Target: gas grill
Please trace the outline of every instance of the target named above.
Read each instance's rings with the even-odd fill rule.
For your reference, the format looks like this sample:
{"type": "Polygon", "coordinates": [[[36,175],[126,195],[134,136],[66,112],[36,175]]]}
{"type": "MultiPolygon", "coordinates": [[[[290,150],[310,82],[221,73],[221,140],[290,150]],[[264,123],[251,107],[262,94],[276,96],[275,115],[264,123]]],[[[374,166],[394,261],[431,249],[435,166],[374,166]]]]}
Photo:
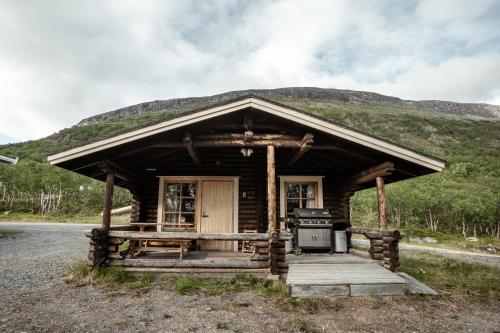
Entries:
{"type": "Polygon", "coordinates": [[[342,219],[334,219],[327,209],[309,208],[296,208],[293,212],[293,217],[288,219],[288,223],[293,233],[293,249],[296,253],[304,249],[328,249],[330,253],[337,252],[347,252],[347,242],[345,230],[349,225],[349,221],[342,219]]]}

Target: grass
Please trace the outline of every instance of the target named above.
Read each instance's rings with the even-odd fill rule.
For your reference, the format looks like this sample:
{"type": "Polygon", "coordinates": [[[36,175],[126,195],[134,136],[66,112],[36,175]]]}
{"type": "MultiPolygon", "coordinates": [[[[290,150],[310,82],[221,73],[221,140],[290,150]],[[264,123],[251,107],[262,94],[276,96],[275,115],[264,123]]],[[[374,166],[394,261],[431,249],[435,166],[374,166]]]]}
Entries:
{"type": "Polygon", "coordinates": [[[317,299],[301,298],[293,298],[288,295],[288,290],[286,285],[283,281],[277,280],[266,280],[260,279],[247,275],[237,275],[233,278],[229,279],[225,278],[211,278],[182,275],[171,277],[164,281],[164,286],[182,295],[200,294],[203,295],[222,295],[249,290],[253,290],[272,301],[285,310],[297,312],[316,313],[325,309],[335,311],[341,311],[344,307],[344,302],[340,299],[333,299],[321,298],[317,299]]]}
{"type": "Polygon", "coordinates": [[[191,294],[222,295],[228,293],[238,292],[255,288],[259,281],[257,278],[245,275],[236,275],[233,279],[217,278],[207,278],[188,276],[172,276],[169,281],[173,287],[174,291],[182,295],[191,294]]]}
{"type": "Polygon", "coordinates": [[[412,256],[401,256],[401,264],[400,271],[404,272],[414,277],[420,281],[437,290],[442,294],[450,296],[468,296],[475,299],[482,300],[495,299],[500,301],[500,269],[480,264],[466,262],[428,254],[420,254],[412,256]]]}
{"type": "MultiPolygon", "coordinates": [[[[486,247],[492,246],[500,249],[500,239],[478,236],[478,241],[469,241],[465,240],[462,234],[441,232],[433,232],[428,229],[415,227],[407,228],[402,228],[400,229],[404,237],[400,242],[406,244],[418,245],[422,246],[467,251],[487,253],[491,252],[486,251],[486,247]],[[435,239],[437,243],[418,241],[418,238],[422,239],[425,237],[429,237],[435,239]]],[[[367,239],[362,235],[357,235],[353,235],[353,239],[367,239]]],[[[360,245],[354,248],[366,249],[368,245],[360,245]]],[[[378,224],[366,226],[378,230],[378,224]]],[[[496,254],[500,255],[500,252],[496,254]]]]}
{"type": "MultiPolygon", "coordinates": [[[[14,212],[7,214],[0,214],[0,222],[4,221],[11,222],[42,222],[65,223],[95,224],[101,224],[102,217],[98,214],[94,215],[90,215],[70,214],[69,215],[63,214],[51,215],[41,214],[23,213],[14,212]]],[[[113,215],[111,223],[115,225],[120,225],[127,224],[129,219],[129,215],[125,214],[126,215],[113,215]]]]}
{"type": "Polygon", "coordinates": [[[13,238],[17,236],[22,233],[22,231],[10,230],[8,231],[0,231],[0,239],[3,238],[13,238]]]}
{"type": "Polygon", "coordinates": [[[125,272],[119,267],[109,267],[99,268],[91,271],[89,267],[85,261],[75,261],[69,268],[65,280],[67,283],[77,287],[90,284],[100,287],[109,291],[116,291],[122,286],[124,286],[139,293],[147,292],[151,286],[153,279],[152,273],[146,272],[139,275],[132,275],[125,272]]]}
{"type": "Polygon", "coordinates": [[[292,326],[293,328],[299,332],[307,333],[311,333],[320,332],[315,329],[311,327],[311,326],[307,321],[302,318],[298,316],[297,315],[294,319],[292,326]]]}
{"type": "Polygon", "coordinates": [[[341,311],[344,307],[343,299],[323,298],[293,298],[288,295],[288,290],[286,284],[280,280],[262,280],[257,286],[257,291],[262,295],[275,301],[283,310],[297,312],[297,313],[304,312],[310,314],[314,314],[324,310],[341,311]]]}

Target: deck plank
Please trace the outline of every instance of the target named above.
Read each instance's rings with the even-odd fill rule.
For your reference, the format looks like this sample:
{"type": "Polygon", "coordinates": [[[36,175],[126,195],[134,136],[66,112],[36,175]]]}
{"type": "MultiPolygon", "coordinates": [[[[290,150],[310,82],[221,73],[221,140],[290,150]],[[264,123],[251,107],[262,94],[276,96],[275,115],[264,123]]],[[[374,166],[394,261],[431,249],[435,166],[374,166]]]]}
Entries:
{"type": "Polygon", "coordinates": [[[402,295],[407,288],[408,280],[384,268],[371,259],[361,258],[350,255],[334,255],[330,256],[305,256],[304,259],[293,258],[289,262],[289,269],[287,277],[287,284],[289,288],[290,295],[294,297],[314,297],[347,295],[354,296],[385,295],[402,295]]]}

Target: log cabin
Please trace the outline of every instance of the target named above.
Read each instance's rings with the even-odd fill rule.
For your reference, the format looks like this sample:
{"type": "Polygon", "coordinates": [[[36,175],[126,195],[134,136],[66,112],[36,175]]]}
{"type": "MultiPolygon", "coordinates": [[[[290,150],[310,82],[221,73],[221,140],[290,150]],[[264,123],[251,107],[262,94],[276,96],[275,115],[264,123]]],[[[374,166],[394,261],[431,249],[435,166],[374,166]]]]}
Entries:
{"type": "Polygon", "coordinates": [[[359,233],[370,239],[370,256],[395,272],[399,264],[397,245],[401,236],[398,230],[388,230],[384,184],[442,171],[445,161],[297,109],[255,96],[247,96],[215,105],[172,116],[165,120],[48,156],[50,164],[105,182],[106,187],[103,205],[102,226],[87,233],[90,240],[89,265],[93,267],[109,265],[122,267],[128,271],[148,271],[178,273],[262,273],[283,274],[287,272],[285,245],[293,236],[282,222],[297,208],[326,208],[334,218],[347,221],[347,234],[359,233]],[[349,225],[349,201],[355,192],[376,186],[379,206],[379,230],[368,230],[349,225]],[[130,190],[133,200],[129,226],[110,226],[113,190],[114,185],[130,190]]]}

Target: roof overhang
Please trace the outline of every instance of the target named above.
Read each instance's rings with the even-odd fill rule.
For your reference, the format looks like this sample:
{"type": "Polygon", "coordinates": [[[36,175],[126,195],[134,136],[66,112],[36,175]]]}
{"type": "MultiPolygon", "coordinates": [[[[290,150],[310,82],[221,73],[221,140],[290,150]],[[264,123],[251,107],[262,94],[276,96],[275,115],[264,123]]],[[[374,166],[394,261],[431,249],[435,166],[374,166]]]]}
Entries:
{"type": "Polygon", "coordinates": [[[158,134],[188,125],[248,108],[256,109],[315,129],[396,157],[419,165],[435,171],[442,171],[446,165],[444,161],[400,146],[396,144],[383,140],[305,113],[295,109],[254,97],[250,97],[191,113],[153,125],[101,140],[49,156],[48,160],[50,164],[55,165],[77,158],[158,134]]]}

